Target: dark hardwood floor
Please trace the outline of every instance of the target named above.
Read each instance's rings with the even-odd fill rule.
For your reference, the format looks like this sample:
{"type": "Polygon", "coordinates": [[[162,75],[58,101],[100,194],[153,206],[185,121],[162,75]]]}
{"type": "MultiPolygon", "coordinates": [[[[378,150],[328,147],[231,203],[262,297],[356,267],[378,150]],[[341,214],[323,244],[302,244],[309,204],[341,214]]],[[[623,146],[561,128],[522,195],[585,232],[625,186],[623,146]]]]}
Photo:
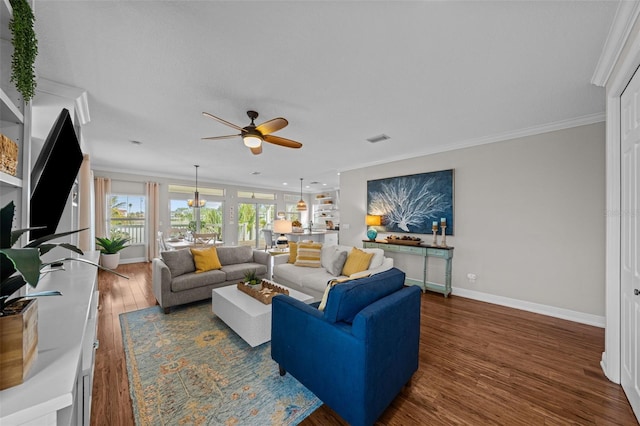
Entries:
{"type": "MultiPolygon", "coordinates": [[[[393,402],[378,421],[379,425],[639,425],[620,386],[609,381],[604,375],[599,364],[604,345],[604,330],[594,327],[454,296],[446,299],[441,294],[427,293],[422,295],[421,340],[420,365],[409,386],[393,402]]],[[[96,354],[91,425],[134,425],[118,314],[156,305],[151,289],[151,266],[147,263],[120,265],[118,271],[130,276],[130,281],[104,272],[99,273],[100,298],[98,336],[100,344],[96,354]]],[[[346,425],[331,409],[323,405],[301,424],[309,426],[346,425]]]]}

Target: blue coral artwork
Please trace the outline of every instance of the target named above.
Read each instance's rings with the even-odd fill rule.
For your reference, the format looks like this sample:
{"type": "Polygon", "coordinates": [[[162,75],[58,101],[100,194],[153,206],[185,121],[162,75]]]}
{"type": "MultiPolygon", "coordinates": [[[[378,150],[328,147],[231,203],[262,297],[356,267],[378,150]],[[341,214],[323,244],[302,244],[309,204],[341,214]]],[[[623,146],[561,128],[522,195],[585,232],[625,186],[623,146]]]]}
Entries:
{"type": "Polygon", "coordinates": [[[440,235],[444,224],[446,235],[454,235],[454,169],[372,180],[367,182],[367,214],[382,216],[382,229],[387,232],[415,233],[420,234],[431,234],[434,226],[437,226],[437,230],[440,235]]]}

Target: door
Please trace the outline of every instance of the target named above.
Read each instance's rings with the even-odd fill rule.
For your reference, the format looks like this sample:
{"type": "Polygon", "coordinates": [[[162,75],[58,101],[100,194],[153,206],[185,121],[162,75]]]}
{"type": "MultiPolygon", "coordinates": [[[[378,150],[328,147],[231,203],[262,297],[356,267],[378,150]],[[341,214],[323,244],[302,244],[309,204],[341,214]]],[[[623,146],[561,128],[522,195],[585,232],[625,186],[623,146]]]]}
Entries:
{"type": "Polygon", "coordinates": [[[640,412],[640,297],[640,226],[640,77],[640,73],[636,72],[621,97],[621,222],[621,257],[620,262],[621,290],[621,384],[636,415],[640,412]]]}
{"type": "Polygon", "coordinates": [[[265,243],[263,229],[268,226],[271,225],[275,216],[276,204],[248,203],[238,203],[238,245],[249,245],[256,248],[265,248],[265,243]]]}

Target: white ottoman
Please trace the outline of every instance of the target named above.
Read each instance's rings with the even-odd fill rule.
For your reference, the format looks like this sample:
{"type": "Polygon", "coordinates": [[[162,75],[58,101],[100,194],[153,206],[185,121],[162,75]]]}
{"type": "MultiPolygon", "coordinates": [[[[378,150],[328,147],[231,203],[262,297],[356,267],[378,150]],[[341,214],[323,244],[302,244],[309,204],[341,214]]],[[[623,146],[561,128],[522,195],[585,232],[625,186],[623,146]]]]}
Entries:
{"type": "MultiPolygon", "coordinates": [[[[271,304],[264,304],[243,292],[237,289],[237,285],[230,285],[212,290],[212,311],[244,340],[250,345],[254,347],[269,341],[271,337],[272,309],[271,304]]],[[[313,297],[281,285],[277,285],[289,290],[289,295],[301,301],[308,303],[313,301],[313,297]]]]}

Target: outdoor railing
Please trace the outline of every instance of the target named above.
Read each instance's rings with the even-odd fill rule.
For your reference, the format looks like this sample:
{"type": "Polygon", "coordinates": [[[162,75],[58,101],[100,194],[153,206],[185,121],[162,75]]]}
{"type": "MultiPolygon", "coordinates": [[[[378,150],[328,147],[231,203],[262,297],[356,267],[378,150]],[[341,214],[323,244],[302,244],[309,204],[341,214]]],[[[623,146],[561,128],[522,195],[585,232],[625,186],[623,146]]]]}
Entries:
{"type": "Polygon", "coordinates": [[[130,240],[129,244],[143,244],[147,242],[145,226],[145,218],[118,218],[112,220],[110,228],[112,238],[114,235],[129,238],[130,240]]]}

